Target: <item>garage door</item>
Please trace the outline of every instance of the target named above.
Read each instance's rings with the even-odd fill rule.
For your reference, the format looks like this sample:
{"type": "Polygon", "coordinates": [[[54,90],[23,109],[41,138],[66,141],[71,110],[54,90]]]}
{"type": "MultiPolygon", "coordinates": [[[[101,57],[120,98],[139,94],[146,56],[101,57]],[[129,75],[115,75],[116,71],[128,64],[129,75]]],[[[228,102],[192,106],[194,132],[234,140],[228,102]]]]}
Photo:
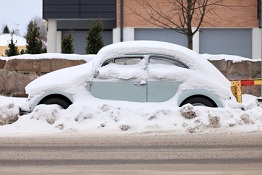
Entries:
{"type": "Polygon", "coordinates": [[[148,40],[163,41],[178,44],[187,47],[187,40],[186,36],[178,33],[173,30],[165,29],[135,29],[135,40],[148,40]]]}
{"type": "Polygon", "coordinates": [[[237,55],[249,58],[252,58],[252,29],[201,29],[200,34],[200,53],[217,54],[226,54],[237,55]]]}
{"type": "MultiPolygon", "coordinates": [[[[73,42],[74,50],[76,54],[86,54],[86,52],[85,50],[87,45],[86,41],[87,31],[74,31],[73,34],[73,38],[74,38],[73,42]]],[[[111,44],[112,44],[113,39],[112,38],[112,30],[108,31],[103,31],[103,38],[104,46],[111,44]]],[[[63,35],[67,34],[68,32],[69,31],[65,31],[64,33],[63,31],[63,35]]]]}

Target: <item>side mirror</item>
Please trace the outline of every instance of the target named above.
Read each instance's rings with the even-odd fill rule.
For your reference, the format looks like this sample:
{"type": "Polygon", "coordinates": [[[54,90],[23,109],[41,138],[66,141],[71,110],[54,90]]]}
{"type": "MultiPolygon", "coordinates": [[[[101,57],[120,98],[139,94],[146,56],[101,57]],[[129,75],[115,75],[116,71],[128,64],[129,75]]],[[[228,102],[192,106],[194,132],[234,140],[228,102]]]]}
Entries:
{"type": "Polygon", "coordinates": [[[99,71],[95,71],[94,74],[94,78],[96,78],[100,75],[99,71]]]}

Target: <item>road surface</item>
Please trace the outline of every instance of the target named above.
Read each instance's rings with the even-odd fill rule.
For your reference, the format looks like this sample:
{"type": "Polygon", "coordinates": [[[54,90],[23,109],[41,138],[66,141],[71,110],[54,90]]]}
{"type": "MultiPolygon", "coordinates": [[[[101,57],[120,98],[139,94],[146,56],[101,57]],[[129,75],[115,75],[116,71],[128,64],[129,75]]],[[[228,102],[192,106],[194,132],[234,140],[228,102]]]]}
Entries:
{"type": "Polygon", "coordinates": [[[27,175],[34,174],[56,174],[149,174],[247,174],[262,175],[262,132],[248,133],[239,133],[231,134],[227,133],[217,134],[187,134],[167,133],[163,132],[161,133],[114,134],[108,135],[76,135],[43,136],[5,137],[0,137],[0,174],[12,175],[15,174],[27,175]]]}

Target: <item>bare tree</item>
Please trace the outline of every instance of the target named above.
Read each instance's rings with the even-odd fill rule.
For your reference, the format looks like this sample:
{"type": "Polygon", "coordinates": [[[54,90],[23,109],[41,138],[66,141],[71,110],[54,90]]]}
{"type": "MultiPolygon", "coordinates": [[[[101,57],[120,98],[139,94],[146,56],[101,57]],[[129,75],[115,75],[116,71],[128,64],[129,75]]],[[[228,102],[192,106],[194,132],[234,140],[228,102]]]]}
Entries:
{"type": "Polygon", "coordinates": [[[154,25],[162,28],[174,30],[175,31],[186,36],[188,41],[188,48],[193,49],[193,37],[199,29],[204,21],[204,18],[209,12],[210,16],[214,16],[218,17],[217,12],[216,14],[215,8],[219,6],[223,6],[223,0],[163,0],[159,1],[153,0],[136,0],[140,7],[140,9],[133,9],[131,6],[130,8],[134,13],[146,21],[154,25]]]}
{"type": "Polygon", "coordinates": [[[41,40],[46,42],[47,40],[47,26],[45,20],[37,16],[36,16],[30,21],[32,21],[37,24],[37,25],[39,28],[40,36],[41,40]]]}

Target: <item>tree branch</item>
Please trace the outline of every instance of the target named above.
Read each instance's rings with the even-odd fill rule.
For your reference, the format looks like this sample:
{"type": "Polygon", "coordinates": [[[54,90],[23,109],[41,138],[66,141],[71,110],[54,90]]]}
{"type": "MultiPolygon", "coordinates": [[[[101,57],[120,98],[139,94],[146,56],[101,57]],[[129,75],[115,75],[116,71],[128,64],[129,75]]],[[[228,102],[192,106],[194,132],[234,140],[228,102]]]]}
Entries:
{"type": "Polygon", "coordinates": [[[224,7],[223,0],[167,0],[163,1],[151,0],[135,0],[140,6],[142,11],[137,10],[139,9],[134,9],[130,7],[131,11],[141,18],[149,23],[158,27],[169,29],[173,30],[179,33],[187,36],[187,38],[192,40],[192,38],[202,25],[204,21],[206,14],[210,13],[211,15],[218,16],[218,14],[214,11],[218,7],[224,7]],[[192,26],[197,26],[193,32],[192,30],[192,26]],[[152,2],[156,3],[154,6],[152,2]]]}

